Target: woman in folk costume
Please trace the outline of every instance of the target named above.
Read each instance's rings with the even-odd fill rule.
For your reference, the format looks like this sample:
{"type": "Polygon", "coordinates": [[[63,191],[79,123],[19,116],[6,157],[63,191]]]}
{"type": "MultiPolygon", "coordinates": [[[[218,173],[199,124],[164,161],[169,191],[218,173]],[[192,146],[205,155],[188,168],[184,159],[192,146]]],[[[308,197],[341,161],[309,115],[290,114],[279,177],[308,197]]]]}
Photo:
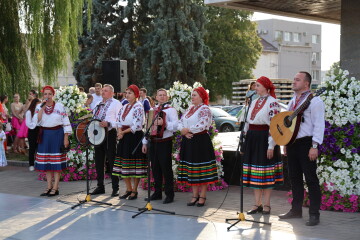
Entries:
{"type": "Polygon", "coordinates": [[[255,88],[259,98],[255,99],[251,104],[247,118],[247,123],[245,126],[245,131],[246,133],[243,168],[243,185],[254,189],[255,201],[254,207],[246,213],[250,214],[261,213],[266,214],[270,214],[270,201],[271,191],[275,186],[277,184],[283,184],[283,165],[281,159],[280,148],[276,145],[269,132],[270,122],[273,116],[280,112],[280,108],[275,95],[275,88],[272,82],[266,77],[263,76],[256,80],[255,88]],[[263,195],[264,200],[262,203],[262,196],[263,195]]]}
{"type": "Polygon", "coordinates": [[[193,206],[197,203],[198,208],[204,206],[206,199],[207,186],[218,181],[216,161],[215,158],[214,150],[208,131],[212,123],[212,115],[208,106],[209,100],[209,95],[203,87],[198,87],[193,90],[192,95],[192,106],[189,107],[180,120],[178,128],[183,136],[181,144],[180,155],[178,182],[187,184],[192,186],[193,194],[191,201],[186,204],[189,206],[193,206]]]}
{"type": "Polygon", "coordinates": [[[72,134],[72,129],[66,110],[62,104],[54,101],[53,99],[55,92],[54,88],[50,86],[46,86],[42,89],[43,97],[43,103],[37,107],[36,113],[38,120],[38,124],[40,127],[38,137],[38,148],[35,160],[35,168],[37,171],[46,172],[47,184],[47,189],[39,196],[54,196],[59,194],[59,184],[61,171],[67,168],[66,153],[64,153],[64,146],[66,149],[69,145],[68,135],[72,134]],[[54,184],[52,180],[54,177],[54,184]]]}
{"type": "Polygon", "coordinates": [[[145,156],[142,152],[142,145],[137,148],[136,152],[132,154],[133,151],[142,138],[144,133],[143,133],[142,129],[144,118],[144,106],[138,101],[139,95],[139,88],[135,85],[130,85],[126,90],[126,97],[129,103],[123,106],[119,112],[117,122],[117,136],[119,140],[117,147],[117,152],[112,174],[123,178],[127,188],[125,193],[119,199],[124,199],[133,200],[137,198],[138,194],[137,188],[139,184],[140,178],[145,178],[147,175],[147,165],[145,156]]]}

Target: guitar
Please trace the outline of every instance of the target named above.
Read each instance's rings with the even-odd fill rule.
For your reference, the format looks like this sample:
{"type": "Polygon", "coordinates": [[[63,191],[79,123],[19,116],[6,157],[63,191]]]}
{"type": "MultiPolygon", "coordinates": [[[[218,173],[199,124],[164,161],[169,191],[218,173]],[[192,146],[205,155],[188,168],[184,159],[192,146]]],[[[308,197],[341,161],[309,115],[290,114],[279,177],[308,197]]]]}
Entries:
{"type": "Polygon", "coordinates": [[[316,91],[314,96],[308,97],[305,101],[299,108],[294,111],[290,111],[282,112],[278,114],[273,117],[270,123],[270,133],[276,144],[282,146],[290,144],[295,140],[299,129],[303,111],[308,107],[312,98],[321,95],[326,89],[324,86],[316,91]]]}

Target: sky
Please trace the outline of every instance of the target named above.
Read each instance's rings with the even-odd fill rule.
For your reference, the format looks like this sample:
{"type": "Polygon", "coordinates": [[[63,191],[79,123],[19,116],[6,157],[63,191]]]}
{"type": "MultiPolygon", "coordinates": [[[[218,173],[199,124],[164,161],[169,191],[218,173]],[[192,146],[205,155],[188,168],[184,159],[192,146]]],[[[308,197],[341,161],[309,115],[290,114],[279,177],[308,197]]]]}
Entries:
{"type": "Polygon", "coordinates": [[[274,19],[272,18],[278,19],[297,22],[310,23],[321,24],[322,26],[321,42],[322,46],[321,65],[321,71],[329,70],[331,65],[335,62],[340,61],[340,25],[306,20],[296,18],[284,17],[276,15],[255,12],[253,16],[252,20],[257,21],[255,20],[274,19]]]}

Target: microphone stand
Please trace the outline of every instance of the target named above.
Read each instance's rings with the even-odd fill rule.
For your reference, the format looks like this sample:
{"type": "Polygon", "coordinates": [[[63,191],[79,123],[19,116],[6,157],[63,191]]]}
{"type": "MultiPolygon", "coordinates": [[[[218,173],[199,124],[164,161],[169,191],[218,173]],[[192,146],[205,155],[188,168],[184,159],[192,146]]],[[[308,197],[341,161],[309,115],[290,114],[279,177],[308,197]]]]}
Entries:
{"type": "MultiPolygon", "coordinates": [[[[160,212],[166,213],[174,215],[176,213],[164,210],[153,208],[151,204],[150,195],[151,190],[150,187],[150,180],[151,182],[150,175],[150,156],[149,152],[151,151],[148,151],[147,154],[148,157],[147,162],[147,181],[148,187],[147,191],[148,195],[147,199],[147,203],[144,208],[140,208],[138,209],[139,213],[136,214],[131,217],[134,218],[143,213],[147,211],[151,211],[154,210],[160,212]]],[[[144,135],[141,139],[138,144],[135,148],[132,153],[133,156],[139,147],[145,137],[149,136],[149,133],[155,121],[158,117],[160,113],[163,109],[165,105],[164,103],[162,106],[161,104],[161,108],[155,116],[151,124],[146,131],[144,135]]]]}
{"type": "MultiPolygon", "coordinates": [[[[80,141],[78,141],[78,146],[81,145],[85,146],[86,148],[86,192],[86,196],[84,200],[79,200],[79,203],[78,203],[70,208],[73,209],[79,206],[88,202],[92,202],[100,204],[102,204],[110,206],[113,204],[109,203],[93,200],[91,198],[90,190],[89,175],[88,170],[89,172],[89,161],[88,154],[89,156],[88,150],[90,143],[87,134],[86,135],[89,125],[89,123],[88,123],[81,137],[80,141]],[[82,141],[84,137],[86,138],[86,142],[85,144],[81,144],[81,139],[82,141]]],[[[96,113],[98,110],[100,106],[100,104],[98,104],[94,112],[96,113]]],[[[91,121],[94,120],[95,114],[91,119],[91,121]]]]}
{"type": "MultiPolygon", "coordinates": [[[[238,214],[238,218],[228,219],[225,220],[225,222],[231,224],[229,221],[237,221],[231,225],[227,228],[228,231],[234,226],[241,221],[245,221],[264,224],[271,225],[271,223],[264,222],[253,220],[245,219],[245,216],[243,210],[243,157],[240,157],[240,212],[236,213],[238,214]]],[[[240,147],[243,146],[245,135],[244,128],[247,121],[247,118],[250,107],[252,102],[252,98],[250,96],[249,101],[248,107],[247,109],[245,105],[245,110],[244,119],[240,126],[240,138],[235,155],[235,161],[238,162],[239,155],[240,149],[241,151],[240,147]]]]}

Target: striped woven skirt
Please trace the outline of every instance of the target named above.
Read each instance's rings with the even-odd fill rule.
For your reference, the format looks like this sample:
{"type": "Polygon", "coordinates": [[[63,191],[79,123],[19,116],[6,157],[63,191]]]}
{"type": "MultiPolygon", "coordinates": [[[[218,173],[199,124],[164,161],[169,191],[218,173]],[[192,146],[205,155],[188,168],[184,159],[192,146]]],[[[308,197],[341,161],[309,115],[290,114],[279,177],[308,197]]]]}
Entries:
{"type": "Polygon", "coordinates": [[[113,171],[113,175],[122,177],[123,178],[145,178],[147,175],[147,164],[145,156],[142,152],[142,143],[133,155],[132,154],[133,151],[141,139],[142,139],[143,133],[142,131],[137,131],[135,134],[131,133],[126,133],[123,137],[118,143],[117,148],[117,152],[114,164],[113,171]]]}
{"type": "Polygon", "coordinates": [[[58,128],[60,129],[52,130],[44,129],[43,132],[41,143],[39,143],[35,159],[35,164],[34,166],[37,171],[41,171],[43,172],[48,171],[55,172],[59,172],[67,168],[66,154],[61,152],[61,148],[64,143],[64,132],[63,128],[58,128]]]}
{"type": "Polygon", "coordinates": [[[178,183],[186,183],[191,186],[196,186],[209,184],[217,182],[218,178],[216,162],[215,158],[214,149],[209,135],[206,133],[204,134],[194,135],[192,139],[188,139],[185,137],[182,138],[180,153],[180,161],[178,167],[178,183]]]}
{"type": "Polygon", "coordinates": [[[277,144],[274,149],[274,154],[272,159],[267,159],[268,140],[269,132],[268,130],[248,130],[245,143],[245,150],[243,168],[243,182],[244,186],[257,189],[267,189],[274,188],[276,184],[283,184],[284,180],[283,175],[283,164],[281,160],[281,156],[280,149],[277,144]]]}

